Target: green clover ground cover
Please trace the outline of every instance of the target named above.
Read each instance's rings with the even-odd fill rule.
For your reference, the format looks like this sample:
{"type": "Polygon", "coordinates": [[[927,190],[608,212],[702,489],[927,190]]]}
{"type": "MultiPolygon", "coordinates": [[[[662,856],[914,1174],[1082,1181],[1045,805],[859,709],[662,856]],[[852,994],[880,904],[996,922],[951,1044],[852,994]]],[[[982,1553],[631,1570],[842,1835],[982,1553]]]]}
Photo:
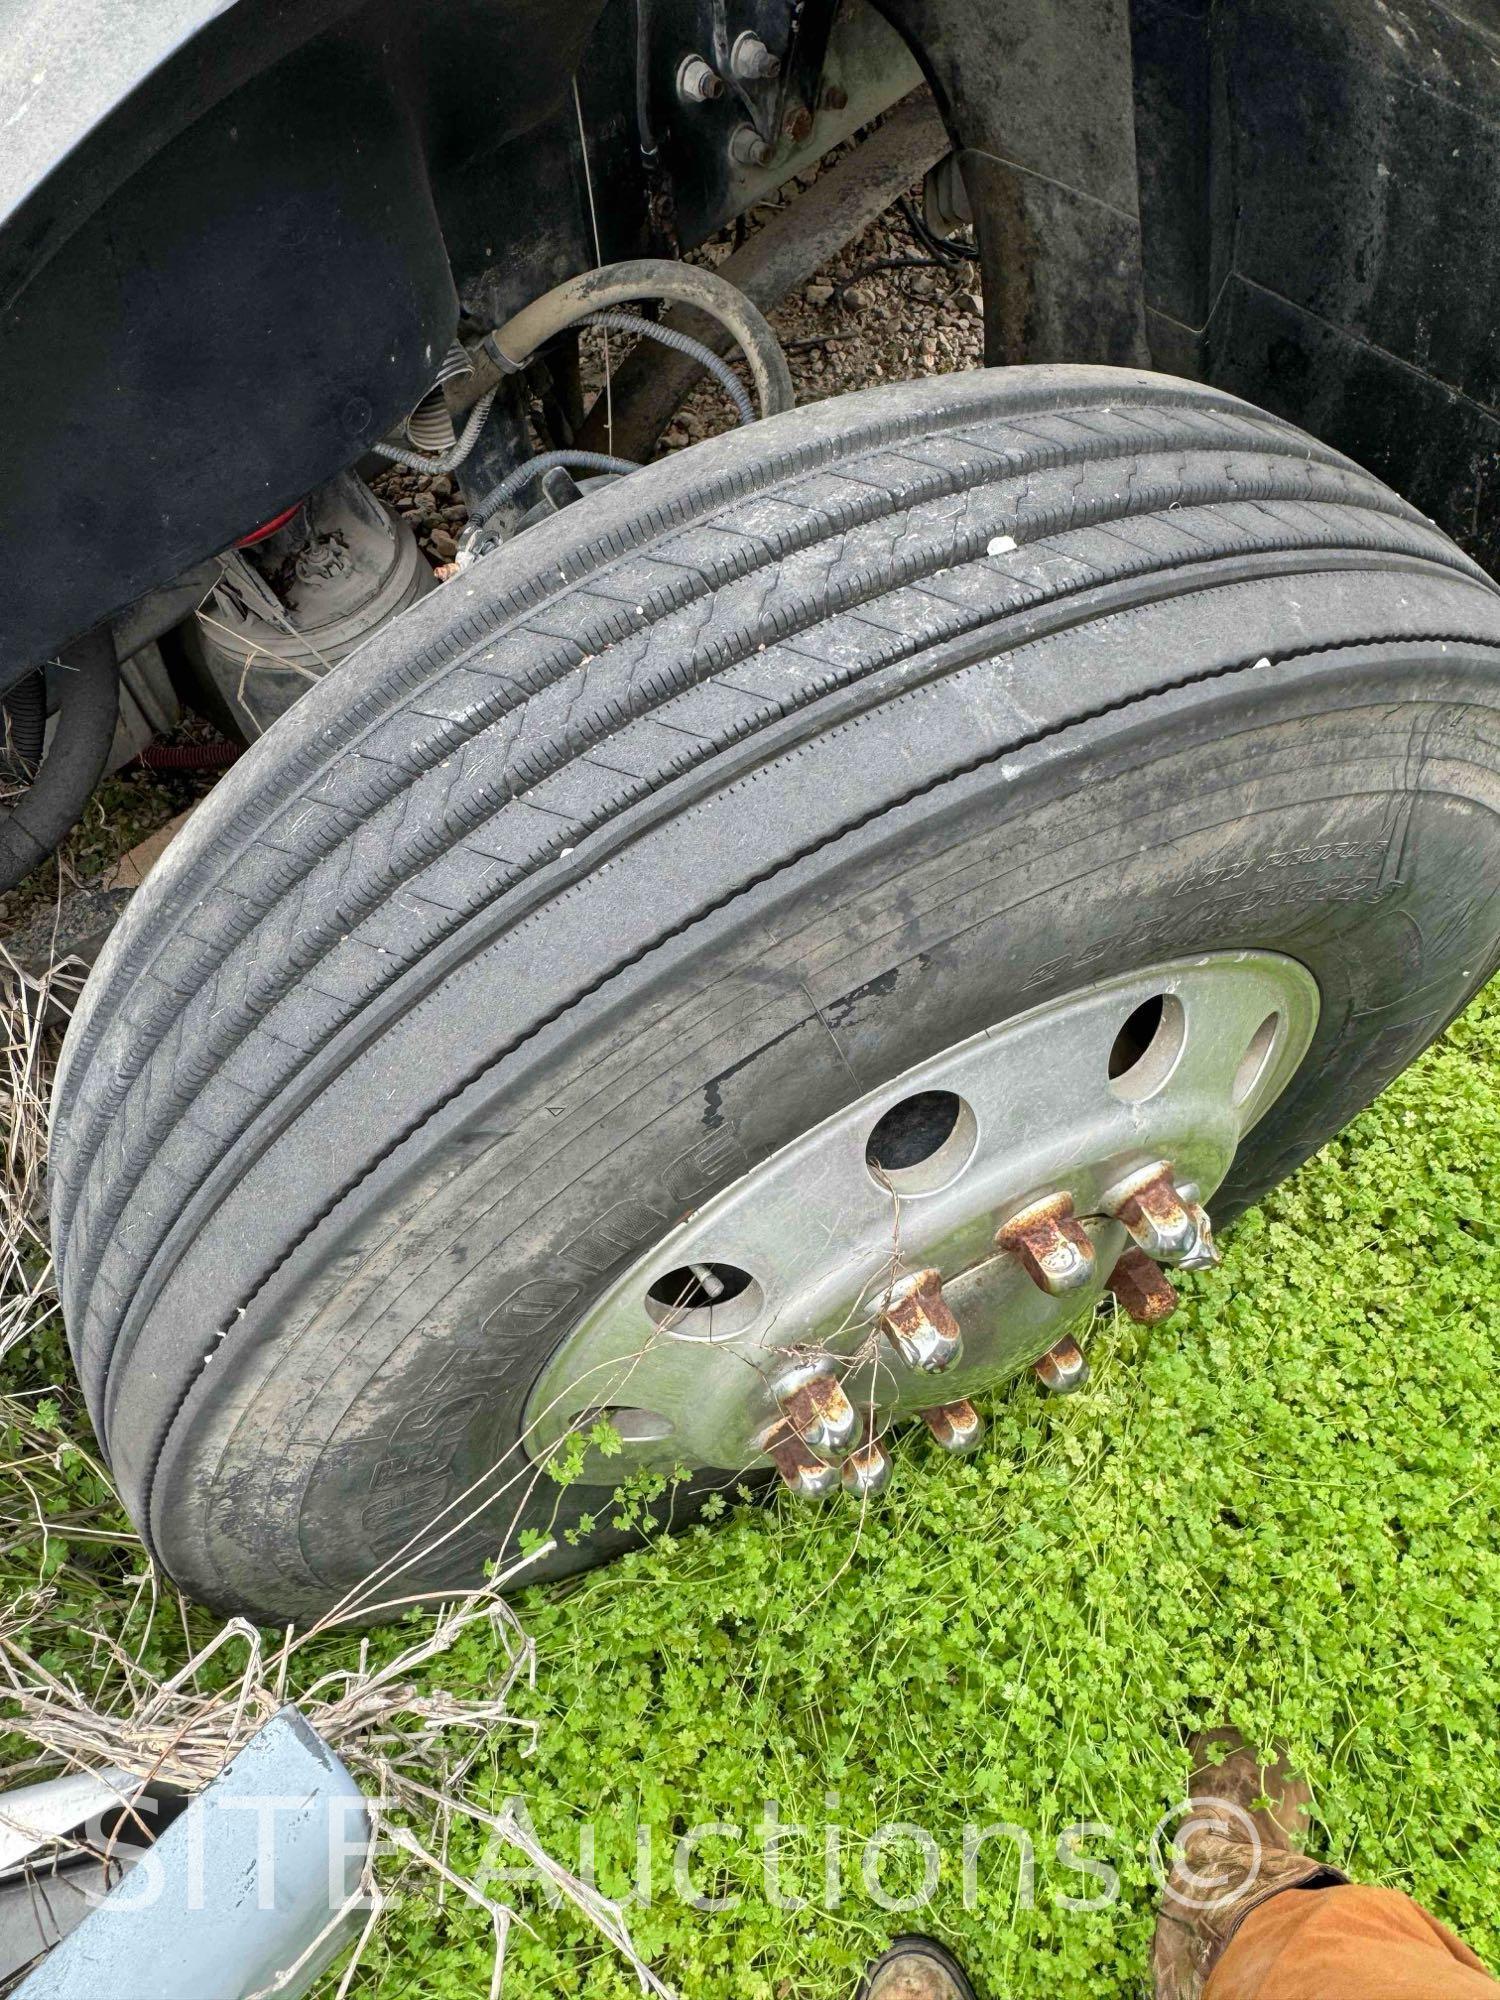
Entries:
{"type": "MultiPolygon", "coordinates": [[[[653,1899],[628,1911],[637,1945],[684,2000],[840,2000],[868,1956],[902,1929],[933,1929],[972,1965],[982,1999],[1143,1994],[1155,1895],[1146,1848],[1157,1818],[1183,1794],[1190,1731],[1229,1720],[1260,1741],[1284,1740],[1318,1786],[1317,1846],[1363,1878],[1408,1887],[1498,1964],[1496,1514],[1500,1491],[1500,981],[1416,1068],[1229,1238],[1223,1271],[1188,1283],[1184,1311],[1153,1334],[1101,1318],[1092,1341],[1093,1384],[1077,1399],[1047,1402],[1028,1380],[993,1402],[987,1443],[969,1460],[944,1461],[922,1434],[899,1446],[896,1483],[869,1511],[741,1508],[562,1589],[536,1589],[520,1605],[539,1646],[539,1748],[528,1758],[502,1737],[476,1769],[476,1789],[492,1806],[519,1794],[541,1839],[570,1866],[592,1826],[599,1886],[623,1893],[649,1836],[653,1899]],[[709,1821],[747,1830],[702,1838],[692,1856],[690,1890],[731,1899],[716,1912],[688,1907],[672,1885],[678,1838],[709,1821]],[[935,1853],[937,1885],[925,1909],[886,1909],[862,1878],[866,1838],[886,1828],[876,1887],[888,1898],[915,1893],[935,1853]],[[1004,1822],[1035,1843],[1034,1893],[1025,1896],[1016,1835],[988,1838],[964,1879],[964,1829],[1004,1822]],[[781,1908],[768,1898],[763,1825],[768,1799],[785,1824],[779,1852],[781,1908]],[[1068,1908],[1108,1888],[1080,1859],[1118,1870],[1119,1895],[1103,1909],[1068,1908]],[[1070,1867],[1055,1843],[1085,1821],[1070,1867]]],[[[471,2000],[488,1989],[490,1925],[471,1905],[417,1896],[394,1911],[354,1983],[363,2000],[471,2000]]],[[[635,1981],[595,1930],[527,1885],[495,1883],[531,1926],[511,1933],[506,1992],[536,2000],[625,2000],[635,1981]]],[[[46,1555],[65,1630],[105,1622],[132,1566],[68,1538],[61,1520],[46,1555]]],[[[497,1664],[488,1639],[473,1638],[436,1669],[444,1683],[484,1691],[497,1664]]],[[[0,1589],[36,1580],[36,1551],[0,1553],[0,1589]]],[[[61,1343],[44,1339],[25,1387],[56,1379],[61,1343]]],[[[454,1862],[476,1866],[479,1844],[455,1830],[454,1862]]],[[[328,1643],[321,1664],[352,1660],[358,1637],[328,1643]]]]}
{"type": "MultiPolygon", "coordinates": [[[[1500,984],[1495,984],[1413,1071],[1229,1238],[1223,1270],[1192,1282],[1181,1315],[1151,1334],[1100,1320],[1090,1388],[1073,1400],[1047,1401],[1028,1383],[995,1400],[985,1447],[955,1464],[918,1436],[899,1449],[897,1479],[857,1532],[786,1502],[686,1534],[521,1607],[539,1645],[544,1730],[535,1758],[498,1758],[485,1779],[493,1801],[521,1792],[540,1835],[570,1864],[592,1820],[601,1887],[629,1886],[638,1826],[652,1828],[653,1902],[630,1911],[637,1945],[691,2000],[815,2000],[850,1993],[861,1962],[903,1928],[934,1929],[975,1968],[982,1997],[1143,1993],[1155,1897],[1144,1851],[1158,1816],[1183,1795],[1189,1731],[1228,1720],[1259,1740],[1283,1739],[1317,1782],[1320,1848],[1365,1879],[1408,1887],[1500,1964],[1496,1602],[1500,1595],[1500,984]],[[926,1910],[886,1911],[861,1882],[862,1840],[890,1821],[925,1828],[941,1857],[937,1890],[926,1910]],[[1057,1832],[1083,1820],[1112,1826],[1079,1846],[1120,1870],[1114,1906],[1078,1913],[1055,1899],[1102,1894],[1104,1883],[1056,1861],[1057,1832]],[[1014,1822],[1036,1843],[1033,1907],[1018,1907],[1017,1840],[983,1844],[966,1896],[961,1857],[964,1823],[1014,1822]],[[716,1914],[685,1907],[672,1888],[672,1850],[689,1826],[738,1822],[751,1839],[706,1838],[695,1851],[691,1889],[741,1899],[716,1914]],[[769,1905],[759,1826],[767,1797],[811,1831],[782,1838],[780,1892],[810,1898],[802,1911],[769,1905]],[[841,1902],[825,1907],[829,1825],[838,1825],[841,1902]]],[[[616,2000],[635,1985],[594,1934],[532,1896],[533,1935],[513,1935],[508,1976],[526,1995],[616,2000]]],[[[482,1991],[480,1924],[414,1907],[392,1924],[380,1996],[482,1991]]],[[[915,1893],[927,1862],[913,1838],[895,1838],[886,1852],[885,1893],[915,1893]]]]}

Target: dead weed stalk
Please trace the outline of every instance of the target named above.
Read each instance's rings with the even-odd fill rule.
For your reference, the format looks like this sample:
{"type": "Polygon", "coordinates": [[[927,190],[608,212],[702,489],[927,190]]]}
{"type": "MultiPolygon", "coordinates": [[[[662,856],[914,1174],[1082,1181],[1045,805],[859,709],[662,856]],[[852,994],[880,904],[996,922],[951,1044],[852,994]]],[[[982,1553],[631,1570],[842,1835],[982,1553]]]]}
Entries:
{"type": "MultiPolygon", "coordinates": [[[[9,1725],[0,1788],[66,1771],[117,1772],[195,1793],[209,1783],[283,1705],[292,1701],[364,1790],[378,1838],[358,1896],[366,1917],[333,1999],[345,2000],[393,1897],[425,1883],[467,1899],[490,1915],[495,1941],[490,1993],[499,1996],[509,1927],[521,1918],[453,1860],[453,1828],[464,1822],[519,1854],[602,1934],[632,1968],[643,1990],[671,2000],[670,1992],[635,1950],[621,1907],[545,1852],[523,1814],[488,1811],[469,1795],[475,1761],[505,1735],[529,1753],[539,1725],[524,1712],[537,1675],[535,1649],[504,1594],[545,1548],[500,1568],[483,1586],[436,1607],[400,1650],[347,1632],[384,1585],[374,1577],[333,1618],[274,1637],[235,1617],[205,1637],[201,1618],[154,1568],[120,1514],[104,1470],[57,1411],[75,1404],[71,1391],[0,1394],[0,1424],[9,1446],[0,1474],[0,1692],[9,1725]],[[482,1698],[444,1687],[441,1662],[460,1641],[477,1637],[494,1651],[498,1667],[482,1698]],[[341,1626],[352,1664],[328,1641],[341,1626]]],[[[0,1116],[5,1130],[0,1192],[0,1357],[41,1336],[58,1308],[46,1228],[45,1175],[48,1100],[64,1018],[82,985],[79,969],[61,964],[39,979],[22,973],[0,950],[0,1116]]]]}

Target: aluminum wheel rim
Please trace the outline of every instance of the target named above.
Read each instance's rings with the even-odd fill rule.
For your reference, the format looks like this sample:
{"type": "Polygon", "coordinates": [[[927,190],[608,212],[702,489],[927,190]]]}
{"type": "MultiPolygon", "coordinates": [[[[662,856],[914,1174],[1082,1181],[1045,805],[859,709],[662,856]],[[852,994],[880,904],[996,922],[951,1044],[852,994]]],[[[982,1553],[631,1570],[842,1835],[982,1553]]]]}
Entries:
{"type": "MultiPolygon", "coordinates": [[[[1161,964],[1052,1000],[953,1046],[874,1090],[769,1156],[690,1216],[610,1285],[549,1359],[526,1410],[527,1448],[542,1458],[606,1413],[617,1443],[586,1453],[584,1478],[614,1484],[640,1469],[715,1468],[729,1473],[774,1463],[799,1491],[874,1490],[890,1467],[879,1440],[893,1423],[920,1414],[949,1449],[967,1449],[979,1429],[968,1401],[1034,1364],[1049,1386],[1068,1388],[1082,1375],[1068,1332],[1090,1316],[1127,1252],[1137,1252],[1115,1294],[1139,1318],[1159,1318],[1165,1305],[1134,1298],[1145,1263],[1136,1246],[1181,1252],[1129,1192],[1158,1168],[1156,1195],[1196,1214],[1223,1182],[1241,1139],[1284,1091],[1304,1058],[1318,1018],[1318,987],[1304,967],[1279,954],[1234,951],[1161,964]],[[1015,1230],[1050,1201],[1062,1215],[1055,1263],[1042,1272],[1015,1230]],[[962,1332],[962,1353],[934,1369],[945,1308],[962,1332]],[[1044,1290],[1072,1258],[1065,1292],[1044,1290]]],[[[1188,1263],[1207,1261],[1207,1219],[1188,1263]]]]}

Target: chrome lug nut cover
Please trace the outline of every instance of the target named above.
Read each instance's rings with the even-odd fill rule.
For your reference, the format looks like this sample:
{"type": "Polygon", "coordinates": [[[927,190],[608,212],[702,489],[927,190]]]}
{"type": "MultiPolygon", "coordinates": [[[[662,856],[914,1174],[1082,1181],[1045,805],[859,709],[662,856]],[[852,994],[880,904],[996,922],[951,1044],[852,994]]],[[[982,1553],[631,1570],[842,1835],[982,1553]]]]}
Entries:
{"type": "Polygon", "coordinates": [[[1073,1195],[1059,1190],[1029,1204],[1000,1228],[995,1237],[996,1244],[1016,1257],[1032,1281],[1049,1294],[1058,1296],[1082,1289],[1092,1283],[1095,1275],[1095,1252],[1086,1230],[1074,1215],[1073,1195]]]}
{"type": "Polygon", "coordinates": [[[953,1402],[923,1409],[920,1414],[931,1435],[942,1449],[953,1454],[961,1454],[973,1450],[981,1440],[984,1432],[984,1421],[971,1402],[966,1399],[959,1399],[953,1402]]]}
{"type": "Polygon", "coordinates": [[[1089,1379],[1090,1369],[1087,1359],[1076,1341],[1070,1336],[1066,1336],[1033,1364],[1037,1379],[1049,1393],[1060,1395],[1073,1393],[1083,1388],[1089,1379]]]}
{"type": "Polygon", "coordinates": [[[880,1315],[882,1328],[904,1364],[923,1372],[940,1372],[952,1366],[962,1353],[962,1338],[958,1322],[943,1296],[941,1274],[935,1269],[925,1269],[900,1278],[890,1289],[880,1315]]]}
{"type": "Polygon", "coordinates": [[[837,1378],[825,1365],[807,1376],[784,1378],[777,1388],[777,1399],[788,1426],[814,1455],[824,1459],[838,1460],[859,1433],[859,1416],[837,1378]]]}
{"type": "Polygon", "coordinates": [[[852,1496],[861,1500],[874,1497],[888,1485],[893,1471],[893,1463],[889,1453],[878,1437],[869,1437],[845,1459],[841,1470],[841,1479],[844,1490],[852,1496]]]}
{"type": "Polygon", "coordinates": [[[785,1486],[800,1500],[817,1500],[826,1498],[839,1488],[841,1475],[839,1466],[816,1457],[797,1437],[785,1437],[769,1444],[768,1451],[785,1486]]]}
{"type": "Polygon", "coordinates": [[[1194,1270],[1210,1268],[1219,1261],[1206,1211],[1196,1200],[1188,1200],[1174,1183],[1174,1169],[1170,1161],[1159,1161],[1139,1170],[1106,1192],[1101,1203],[1105,1213],[1122,1223],[1139,1249],[1155,1261],[1194,1270]]]}

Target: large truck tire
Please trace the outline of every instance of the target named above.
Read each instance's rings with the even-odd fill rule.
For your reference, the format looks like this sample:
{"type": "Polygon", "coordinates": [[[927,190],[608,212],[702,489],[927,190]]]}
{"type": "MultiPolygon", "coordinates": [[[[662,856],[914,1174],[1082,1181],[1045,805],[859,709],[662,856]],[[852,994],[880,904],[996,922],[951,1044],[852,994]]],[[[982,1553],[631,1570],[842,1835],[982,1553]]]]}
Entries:
{"type": "Polygon", "coordinates": [[[133,902],[91,978],[68,1036],[54,1117],[55,1239],[70,1339],[95,1425],[130,1511],[168,1572],[208,1603],[275,1620],[464,1586],[526,1529],[554,1540],[528,1575],[597,1563],[629,1541],[609,1497],[622,1479],[689,1471],[655,1503],[674,1518],[778,1459],[794,1487],[874,1489],[887,1427],[920,1408],[949,1408],[1055,1347],[1131,1245],[1123,1179],[1165,1162],[1186,1209],[1225,1225],[1343,1126],[1437,1034],[1496,965],[1500,922],[1500,594],[1445,536],[1375,479],[1292,427],[1213,389],[1143,373],[1049,366],[949,376],[819,403],[709,442],[589,495],[419,602],[297,705],[222,781],[133,902]],[[966,1345],[946,1376],[926,1375],[888,1324],[899,1280],[936,1268],[966,1345]],[[1000,1225],[1060,1192],[1078,1290],[1050,1292],[1000,1225]],[[832,1370],[866,1412],[865,1454],[796,1398],[832,1370]],[[571,1484],[546,1469],[576,1432],[571,1484]]]}

